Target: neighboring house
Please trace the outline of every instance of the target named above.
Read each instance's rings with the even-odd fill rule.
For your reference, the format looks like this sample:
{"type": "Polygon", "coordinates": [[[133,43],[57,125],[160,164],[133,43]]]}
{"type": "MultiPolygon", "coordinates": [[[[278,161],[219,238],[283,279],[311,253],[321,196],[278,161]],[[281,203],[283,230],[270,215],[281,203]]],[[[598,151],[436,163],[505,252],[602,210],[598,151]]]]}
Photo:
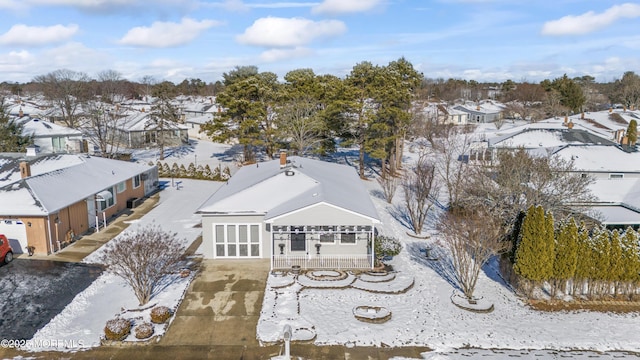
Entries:
{"type": "Polygon", "coordinates": [[[432,121],[436,121],[437,124],[468,125],[469,121],[469,114],[467,113],[450,107],[445,104],[436,104],[432,103],[422,109],[422,112],[427,119],[432,121]]]}
{"type": "Polygon", "coordinates": [[[143,111],[139,112],[131,112],[126,116],[116,121],[115,125],[108,130],[113,131],[121,144],[129,148],[143,148],[158,145],[161,140],[161,136],[163,136],[164,146],[179,146],[184,144],[188,144],[188,129],[186,125],[159,119],[155,121],[148,112],[143,111]]]}
{"type": "Polygon", "coordinates": [[[287,160],[285,154],[281,154],[280,160],[273,160],[242,168],[201,206],[197,212],[202,215],[204,257],[217,259],[236,258],[269,258],[273,269],[286,268],[296,265],[306,268],[371,268],[374,264],[372,253],[374,242],[375,226],[381,222],[369,195],[354,169],[350,167],[296,156],[287,160]]]}
{"type": "Polygon", "coordinates": [[[503,119],[503,108],[498,104],[491,101],[484,101],[473,104],[469,103],[462,104],[460,105],[454,106],[454,109],[467,113],[469,116],[469,123],[490,123],[499,120],[503,119]]]}
{"type": "Polygon", "coordinates": [[[77,235],[105,227],[110,218],[134,203],[130,200],[146,197],[157,189],[158,170],[155,166],[146,165],[85,155],[53,154],[32,157],[16,154],[1,153],[0,158],[0,232],[8,236],[16,253],[26,252],[26,246],[33,246],[36,254],[50,254],[59,250],[71,241],[77,235]]]}
{"type": "Polygon", "coordinates": [[[17,119],[15,120],[23,126],[23,130],[22,134],[26,136],[32,136],[34,140],[34,145],[38,147],[40,152],[45,153],[77,153],[84,152],[83,136],[81,131],[63,126],[39,119],[36,119],[26,116],[17,119]]]}
{"type": "Polygon", "coordinates": [[[191,117],[186,117],[185,122],[186,127],[187,126],[188,130],[188,134],[189,138],[201,139],[206,138],[206,134],[201,132],[200,133],[201,126],[208,122],[212,121],[212,115],[203,115],[199,116],[191,117]]]}

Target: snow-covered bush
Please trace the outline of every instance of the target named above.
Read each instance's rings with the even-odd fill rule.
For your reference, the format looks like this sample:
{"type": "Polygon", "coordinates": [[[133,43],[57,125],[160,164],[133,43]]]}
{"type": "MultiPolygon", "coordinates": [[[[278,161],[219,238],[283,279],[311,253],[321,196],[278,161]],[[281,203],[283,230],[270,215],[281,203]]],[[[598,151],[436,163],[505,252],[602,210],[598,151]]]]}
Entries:
{"type": "Polygon", "coordinates": [[[131,323],[130,320],[122,318],[118,318],[114,319],[108,320],[104,329],[106,339],[111,340],[120,341],[125,339],[129,335],[131,327],[131,323]]]}
{"type": "Polygon", "coordinates": [[[164,306],[157,306],[152,309],[150,314],[152,323],[161,324],[166,322],[171,316],[171,311],[168,307],[164,306]]]}
{"type": "Polygon", "coordinates": [[[402,245],[398,239],[392,237],[386,236],[378,236],[375,240],[375,253],[376,257],[381,258],[387,256],[394,256],[399,254],[402,249],[402,245]]]}
{"type": "Polygon", "coordinates": [[[139,339],[146,339],[152,336],[154,332],[154,327],[151,323],[145,322],[144,323],[137,325],[134,329],[134,333],[136,338],[139,339]]]}

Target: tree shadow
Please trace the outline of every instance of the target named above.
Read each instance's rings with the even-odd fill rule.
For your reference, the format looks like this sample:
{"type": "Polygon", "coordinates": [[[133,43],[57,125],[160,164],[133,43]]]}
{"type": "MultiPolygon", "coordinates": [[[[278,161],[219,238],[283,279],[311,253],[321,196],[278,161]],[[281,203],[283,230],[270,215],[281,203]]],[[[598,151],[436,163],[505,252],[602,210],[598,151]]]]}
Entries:
{"type": "Polygon", "coordinates": [[[508,290],[515,293],[515,289],[511,286],[505,278],[503,278],[500,270],[499,255],[493,257],[484,265],[482,269],[488,278],[495,282],[499,284],[508,290]]]}
{"type": "Polygon", "coordinates": [[[384,200],[386,203],[386,197],[383,191],[376,189],[370,191],[371,196],[384,200]]]}
{"type": "Polygon", "coordinates": [[[405,208],[399,205],[387,206],[389,214],[404,227],[410,231],[414,231],[410,218],[405,208]]]}
{"type": "Polygon", "coordinates": [[[427,244],[424,242],[413,242],[407,244],[406,249],[410,256],[410,259],[417,263],[430,268],[435,272],[455,289],[457,290],[462,291],[457,278],[450,254],[447,250],[442,247],[435,244],[427,244]],[[428,254],[428,258],[425,253],[425,248],[429,248],[428,254]]]}

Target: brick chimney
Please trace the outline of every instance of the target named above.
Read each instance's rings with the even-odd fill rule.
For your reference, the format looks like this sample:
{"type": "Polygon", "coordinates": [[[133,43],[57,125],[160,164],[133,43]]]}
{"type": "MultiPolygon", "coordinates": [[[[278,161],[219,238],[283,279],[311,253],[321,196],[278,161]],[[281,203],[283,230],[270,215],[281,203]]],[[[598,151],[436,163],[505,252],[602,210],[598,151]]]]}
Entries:
{"type": "Polygon", "coordinates": [[[286,167],[287,161],[287,154],[285,150],[281,150],[280,153],[280,167],[281,169],[286,167]]]}
{"type": "Polygon", "coordinates": [[[19,112],[19,116],[21,119],[24,115],[24,113],[22,107],[20,107],[19,112]]]}
{"type": "Polygon", "coordinates": [[[21,176],[21,178],[26,178],[31,176],[31,172],[30,165],[29,163],[25,161],[21,161],[19,165],[21,176]]]}

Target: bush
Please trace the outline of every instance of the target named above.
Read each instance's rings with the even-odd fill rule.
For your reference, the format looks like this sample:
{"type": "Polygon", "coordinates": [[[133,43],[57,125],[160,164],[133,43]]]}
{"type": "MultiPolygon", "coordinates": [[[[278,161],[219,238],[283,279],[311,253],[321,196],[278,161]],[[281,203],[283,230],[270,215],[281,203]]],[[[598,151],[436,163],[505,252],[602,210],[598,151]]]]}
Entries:
{"type": "Polygon", "coordinates": [[[151,320],[153,323],[160,324],[164,323],[172,316],[171,311],[168,307],[164,306],[155,306],[151,311],[151,320]]]}
{"type": "Polygon", "coordinates": [[[402,249],[402,245],[399,240],[395,238],[387,236],[378,236],[375,240],[375,249],[374,249],[376,257],[381,258],[387,256],[394,256],[399,254],[402,249]]]}
{"type": "Polygon", "coordinates": [[[122,318],[110,319],[112,320],[107,321],[106,325],[104,329],[105,334],[105,338],[108,340],[122,341],[130,334],[131,324],[130,320],[122,318]]]}
{"type": "Polygon", "coordinates": [[[154,326],[150,323],[146,322],[136,326],[134,330],[135,337],[138,339],[146,339],[152,336],[154,332],[154,326]]]}

